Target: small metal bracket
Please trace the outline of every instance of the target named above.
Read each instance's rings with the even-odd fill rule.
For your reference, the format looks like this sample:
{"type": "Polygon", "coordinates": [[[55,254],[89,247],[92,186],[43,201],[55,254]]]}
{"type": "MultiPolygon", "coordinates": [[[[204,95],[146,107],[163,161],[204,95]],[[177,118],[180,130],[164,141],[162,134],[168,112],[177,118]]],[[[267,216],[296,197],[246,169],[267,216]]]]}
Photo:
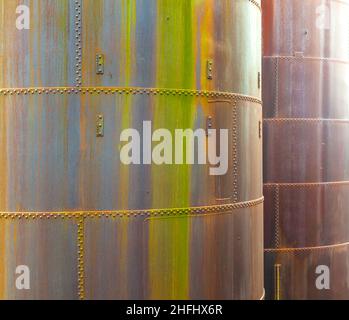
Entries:
{"type": "Polygon", "coordinates": [[[104,66],[105,62],[104,55],[102,54],[97,54],[96,57],[96,74],[100,75],[104,74],[104,66]]]}
{"type": "Polygon", "coordinates": [[[206,135],[209,136],[209,130],[213,128],[213,120],[212,116],[208,116],[206,122],[206,135]]]}
{"type": "Polygon", "coordinates": [[[96,133],[97,137],[104,137],[104,117],[103,115],[99,115],[97,116],[96,125],[96,133]]]}
{"type": "Polygon", "coordinates": [[[208,60],[207,63],[207,79],[212,80],[213,78],[213,62],[212,60],[208,60]]]}

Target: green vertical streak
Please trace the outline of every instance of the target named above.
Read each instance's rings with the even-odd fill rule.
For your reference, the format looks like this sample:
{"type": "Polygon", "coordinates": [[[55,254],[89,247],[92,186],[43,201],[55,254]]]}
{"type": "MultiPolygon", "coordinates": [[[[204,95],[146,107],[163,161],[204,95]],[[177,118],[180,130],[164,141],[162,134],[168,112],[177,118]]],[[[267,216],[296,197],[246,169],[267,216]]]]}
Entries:
{"type": "MultiPolygon", "coordinates": [[[[129,86],[132,76],[133,69],[132,64],[134,41],[136,13],[136,8],[134,0],[122,0],[121,7],[121,41],[117,36],[116,40],[120,48],[120,77],[123,81],[125,87],[129,86]]],[[[126,96],[125,101],[123,105],[122,122],[122,129],[129,128],[131,123],[131,113],[132,99],[130,99],[130,96],[126,96]]]]}
{"type": "MultiPolygon", "coordinates": [[[[121,72],[121,76],[124,77],[124,82],[126,87],[130,85],[133,70],[132,65],[134,50],[135,38],[136,12],[136,2],[133,0],[122,0],[122,13],[121,34],[123,35],[122,40],[120,44],[121,48],[120,52],[123,53],[121,59],[120,58],[121,63],[120,68],[121,72]]],[[[128,95],[125,100],[122,121],[122,125],[123,129],[130,127],[131,117],[131,111],[132,99],[128,95]]]]}
{"type": "MultiPolygon", "coordinates": [[[[194,74],[195,65],[194,58],[192,23],[193,9],[192,1],[182,0],[178,1],[168,0],[157,1],[157,68],[156,72],[157,80],[157,87],[164,88],[193,88],[195,83],[194,74]]],[[[177,218],[150,220],[149,259],[151,298],[185,299],[189,298],[189,218],[177,218]]],[[[190,165],[174,165],[153,167],[152,172],[153,197],[152,201],[154,207],[186,207],[190,205],[190,165]],[[160,197],[158,190],[166,190],[167,198],[160,197]]],[[[153,129],[165,128],[171,131],[174,137],[175,129],[193,128],[194,116],[191,106],[194,102],[194,98],[188,96],[184,97],[170,96],[159,96],[155,98],[153,129]]]]}
{"type": "MultiPolygon", "coordinates": [[[[133,65],[135,50],[135,38],[136,16],[136,0],[122,0],[121,7],[121,42],[117,37],[118,44],[120,47],[120,78],[125,87],[130,86],[134,70],[133,65]]],[[[129,286],[129,278],[128,265],[129,227],[128,219],[120,222],[120,229],[118,233],[118,240],[120,243],[120,264],[119,275],[123,280],[123,287],[121,291],[124,295],[123,298],[127,298],[129,294],[128,290],[129,286]]],[[[121,122],[122,130],[132,127],[132,116],[133,108],[132,108],[134,101],[132,95],[126,95],[116,99],[116,110],[121,102],[122,110],[122,118],[121,122]]],[[[121,166],[120,171],[119,193],[121,201],[121,208],[125,209],[129,207],[129,197],[132,197],[132,190],[129,189],[129,166],[121,166]]]]}
{"type": "MultiPolygon", "coordinates": [[[[136,1],[132,0],[122,0],[121,17],[121,29],[122,39],[120,45],[121,61],[120,68],[121,78],[124,82],[125,86],[129,86],[132,78],[133,70],[132,61],[134,61],[133,56],[134,52],[135,40],[136,12],[136,1]]],[[[121,200],[121,208],[127,208],[129,196],[132,196],[129,191],[129,166],[121,166],[119,189],[119,192],[121,200]]],[[[132,127],[132,108],[133,100],[131,95],[126,95],[122,102],[122,123],[121,121],[122,130],[132,127]]]]}

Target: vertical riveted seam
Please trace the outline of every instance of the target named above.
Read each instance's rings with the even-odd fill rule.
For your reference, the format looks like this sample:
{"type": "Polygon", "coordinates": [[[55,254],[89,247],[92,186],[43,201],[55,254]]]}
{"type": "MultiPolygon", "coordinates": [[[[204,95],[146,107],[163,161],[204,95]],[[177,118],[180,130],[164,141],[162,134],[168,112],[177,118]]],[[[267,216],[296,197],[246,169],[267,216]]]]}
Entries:
{"type": "Polygon", "coordinates": [[[238,149],[237,151],[238,145],[238,121],[237,100],[238,99],[234,98],[232,108],[232,121],[233,125],[232,130],[232,159],[233,173],[232,171],[233,179],[233,202],[238,202],[238,149]]]}
{"type": "MultiPolygon", "coordinates": [[[[75,32],[76,66],[76,87],[82,87],[82,25],[82,0],[75,0],[75,26],[74,24],[75,32]]],[[[84,285],[84,217],[80,217],[78,220],[78,295],[80,300],[83,300],[85,298],[84,285]]]]}
{"type": "Polygon", "coordinates": [[[82,1],[80,0],[75,0],[75,26],[74,24],[75,32],[75,37],[76,59],[76,86],[81,88],[82,84],[82,32],[82,1]]]}
{"type": "Polygon", "coordinates": [[[78,224],[78,295],[80,300],[84,300],[85,298],[85,284],[84,263],[84,227],[85,219],[84,217],[80,217],[77,222],[78,224]]]}
{"type": "Polygon", "coordinates": [[[280,213],[279,209],[280,199],[279,190],[279,186],[278,183],[275,187],[275,200],[274,198],[275,204],[274,202],[275,209],[274,207],[275,213],[275,248],[279,248],[280,244],[280,213]]]}

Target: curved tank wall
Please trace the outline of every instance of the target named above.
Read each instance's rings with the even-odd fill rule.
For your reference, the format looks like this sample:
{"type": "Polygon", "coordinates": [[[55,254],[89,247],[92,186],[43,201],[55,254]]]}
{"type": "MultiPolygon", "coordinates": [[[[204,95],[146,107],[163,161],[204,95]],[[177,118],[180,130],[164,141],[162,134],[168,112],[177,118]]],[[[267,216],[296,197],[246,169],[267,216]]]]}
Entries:
{"type": "Polygon", "coordinates": [[[238,0],[179,0],[150,1],[146,0],[96,0],[70,1],[28,0],[24,2],[30,8],[30,30],[17,30],[15,24],[16,8],[22,1],[0,0],[0,148],[0,299],[259,299],[263,297],[263,231],[262,160],[260,76],[261,68],[261,18],[260,1],[238,0]],[[132,128],[143,133],[143,121],[151,121],[153,130],[164,127],[169,130],[211,128],[229,130],[229,164],[227,174],[222,176],[209,175],[209,165],[123,165],[120,160],[120,135],[123,129],[132,128]],[[30,268],[31,289],[20,291],[14,287],[17,265],[26,265],[30,268]],[[95,134],[101,116],[103,134],[95,134]]]}
{"type": "Polygon", "coordinates": [[[349,40],[347,32],[349,25],[349,1],[338,1],[268,0],[262,2],[263,16],[263,65],[264,139],[265,251],[265,276],[267,298],[276,299],[349,299],[349,157],[349,40]]]}

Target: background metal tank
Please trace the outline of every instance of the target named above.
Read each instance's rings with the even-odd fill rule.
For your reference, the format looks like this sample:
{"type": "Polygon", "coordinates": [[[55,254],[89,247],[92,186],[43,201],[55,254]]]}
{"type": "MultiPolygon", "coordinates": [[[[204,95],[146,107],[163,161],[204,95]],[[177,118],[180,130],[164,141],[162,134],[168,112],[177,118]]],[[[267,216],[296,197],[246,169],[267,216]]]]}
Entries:
{"type": "Polygon", "coordinates": [[[59,0],[0,0],[0,173],[0,298],[5,299],[188,299],[260,299],[263,295],[262,165],[260,80],[261,62],[261,14],[259,1],[239,0],[179,0],[113,0],[59,0]],[[124,166],[120,162],[120,132],[127,127],[141,130],[144,120],[152,121],[153,129],[162,128],[226,128],[230,130],[229,170],[227,176],[209,176],[208,166],[175,165],[171,166],[141,165],[124,166]],[[31,271],[31,290],[19,291],[14,287],[17,265],[27,265],[31,271]],[[30,30],[16,30],[16,6],[26,4],[30,10],[30,30]],[[100,121],[104,130],[96,132],[100,121]]]}
{"type": "Polygon", "coordinates": [[[264,142],[265,248],[266,289],[267,298],[282,299],[349,299],[349,148],[349,39],[347,31],[349,27],[349,1],[293,0],[266,0],[262,2],[263,16],[263,61],[264,142]],[[329,289],[320,290],[325,283],[326,268],[320,266],[329,267],[329,289]]]}

